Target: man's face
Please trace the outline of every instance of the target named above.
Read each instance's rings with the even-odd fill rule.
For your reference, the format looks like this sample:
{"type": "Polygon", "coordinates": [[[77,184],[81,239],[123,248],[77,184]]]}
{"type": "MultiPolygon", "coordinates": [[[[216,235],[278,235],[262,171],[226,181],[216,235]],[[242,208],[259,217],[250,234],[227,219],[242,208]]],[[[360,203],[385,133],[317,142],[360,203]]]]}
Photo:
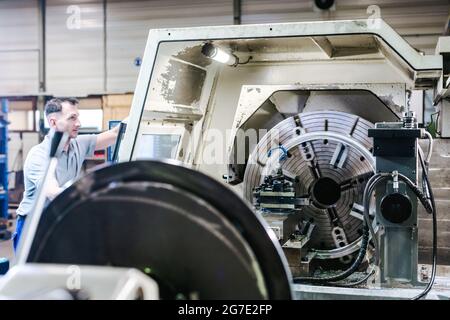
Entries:
{"type": "Polygon", "coordinates": [[[79,119],[79,114],[77,106],[72,104],[68,102],[62,102],[62,108],[61,112],[55,113],[50,114],[48,120],[51,128],[54,128],[59,131],[67,132],[70,138],[76,138],[78,134],[79,129],[81,125],[79,119]]]}

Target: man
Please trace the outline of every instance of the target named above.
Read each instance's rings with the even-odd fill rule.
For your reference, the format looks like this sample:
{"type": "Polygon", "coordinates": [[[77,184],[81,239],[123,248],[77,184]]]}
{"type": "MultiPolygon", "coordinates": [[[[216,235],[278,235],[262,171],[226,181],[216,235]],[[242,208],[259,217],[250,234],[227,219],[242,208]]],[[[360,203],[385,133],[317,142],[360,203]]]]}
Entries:
{"type": "MultiPolygon", "coordinates": [[[[69,185],[78,178],[81,172],[82,165],[86,157],[92,157],[95,150],[105,149],[115,143],[118,133],[119,126],[105,132],[95,135],[84,135],[78,136],[80,125],[78,107],[78,101],[73,98],[64,98],[60,99],[51,99],[45,106],[45,112],[50,128],[59,131],[66,132],[69,138],[58,161],[56,171],[54,175],[49,177],[48,186],[44,191],[47,199],[47,203],[52,200],[69,185]]],[[[29,152],[24,164],[24,181],[25,187],[24,196],[17,210],[17,220],[16,231],[13,236],[13,243],[15,251],[21,236],[22,229],[27,215],[32,212],[37,191],[43,180],[46,169],[50,160],[49,155],[51,142],[51,138],[47,135],[41,143],[33,147],[29,152]]]]}

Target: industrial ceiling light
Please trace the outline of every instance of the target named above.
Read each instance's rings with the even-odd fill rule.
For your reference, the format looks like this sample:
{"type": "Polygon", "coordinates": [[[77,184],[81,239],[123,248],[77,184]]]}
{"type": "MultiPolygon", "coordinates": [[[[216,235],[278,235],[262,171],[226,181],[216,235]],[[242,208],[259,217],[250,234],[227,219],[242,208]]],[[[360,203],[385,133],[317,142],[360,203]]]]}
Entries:
{"type": "Polygon", "coordinates": [[[232,66],[237,66],[239,63],[239,58],[233,54],[229,53],[218,47],[209,42],[207,42],[202,46],[202,50],[201,51],[204,55],[221,63],[223,63],[232,66]]]}

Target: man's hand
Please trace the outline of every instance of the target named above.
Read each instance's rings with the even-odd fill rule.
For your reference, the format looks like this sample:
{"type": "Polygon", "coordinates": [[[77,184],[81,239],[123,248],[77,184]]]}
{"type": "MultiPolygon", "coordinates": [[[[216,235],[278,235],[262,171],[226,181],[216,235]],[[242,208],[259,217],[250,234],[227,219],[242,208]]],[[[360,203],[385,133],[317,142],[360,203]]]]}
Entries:
{"type": "MultiPolygon", "coordinates": [[[[113,128],[107,131],[101,133],[97,135],[95,150],[101,150],[106,148],[114,144],[115,143],[119,132],[120,125],[121,124],[117,125],[113,128]]],[[[127,117],[121,122],[123,122],[129,118],[127,117]]]]}

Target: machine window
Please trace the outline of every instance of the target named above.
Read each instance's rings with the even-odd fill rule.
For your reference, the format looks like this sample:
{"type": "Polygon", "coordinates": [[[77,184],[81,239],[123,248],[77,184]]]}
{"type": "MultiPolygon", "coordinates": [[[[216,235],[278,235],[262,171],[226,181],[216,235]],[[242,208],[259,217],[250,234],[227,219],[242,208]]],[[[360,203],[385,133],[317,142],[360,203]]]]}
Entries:
{"type": "Polygon", "coordinates": [[[180,140],[181,135],[167,134],[142,134],[142,144],[146,148],[141,148],[137,150],[136,159],[147,159],[151,158],[156,159],[172,159],[176,157],[176,153],[178,144],[180,140]]]}

